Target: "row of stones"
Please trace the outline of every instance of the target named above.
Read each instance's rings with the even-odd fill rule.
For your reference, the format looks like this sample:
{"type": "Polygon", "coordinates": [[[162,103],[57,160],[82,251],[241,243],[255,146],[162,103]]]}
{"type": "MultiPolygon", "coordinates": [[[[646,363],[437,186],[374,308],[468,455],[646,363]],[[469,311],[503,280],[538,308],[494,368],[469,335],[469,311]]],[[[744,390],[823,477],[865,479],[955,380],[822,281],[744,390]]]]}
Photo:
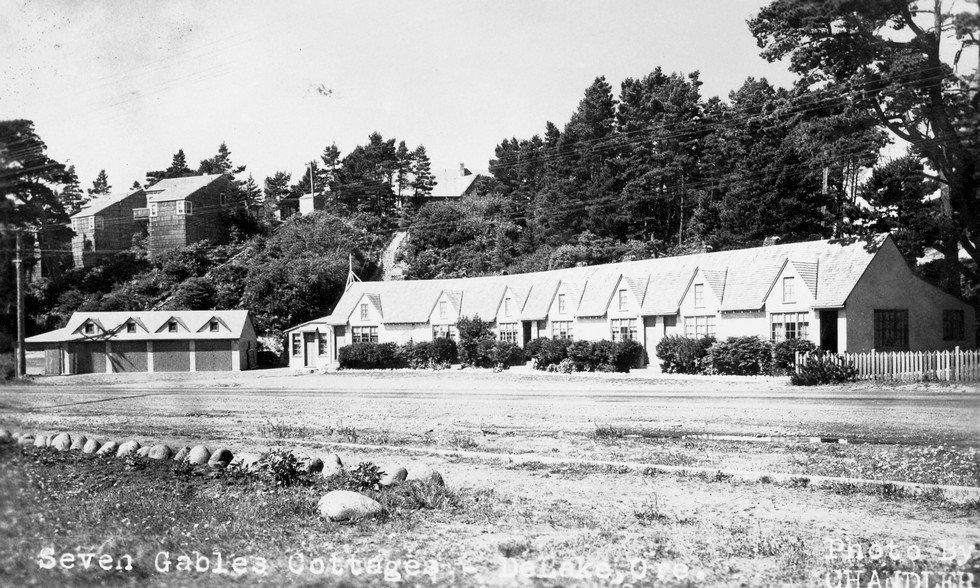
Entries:
{"type": "MultiPolygon", "coordinates": [[[[0,429],[0,443],[16,442],[20,446],[49,447],[59,451],[80,451],[84,453],[122,457],[133,455],[158,460],[172,459],[179,462],[223,468],[234,462],[243,469],[255,468],[260,456],[252,454],[241,454],[236,458],[229,449],[223,448],[211,452],[206,446],[184,447],[175,452],[170,446],[163,444],[144,446],[135,440],[120,442],[111,440],[104,443],[81,434],[59,433],[51,435],[23,433],[12,433],[5,429],[0,429]]],[[[382,505],[366,495],[346,490],[334,490],[324,495],[318,503],[318,510],[324,518],[334,521],[353,520],[376,516],[383,511],[382,505]]],[[[323,458],[317,457],[303,461],[305,471],[329,478],[343,473],[343,464],[338,454],[332,453],[323,458]]],[[[383,476],[380,486],[391,487],[408,479],[408,470],[403,467],[397,467],[383,476]]],[[[443,486],[444,480],[438,471],[429,469],[417,478],[427,484],[443,486]]]]}

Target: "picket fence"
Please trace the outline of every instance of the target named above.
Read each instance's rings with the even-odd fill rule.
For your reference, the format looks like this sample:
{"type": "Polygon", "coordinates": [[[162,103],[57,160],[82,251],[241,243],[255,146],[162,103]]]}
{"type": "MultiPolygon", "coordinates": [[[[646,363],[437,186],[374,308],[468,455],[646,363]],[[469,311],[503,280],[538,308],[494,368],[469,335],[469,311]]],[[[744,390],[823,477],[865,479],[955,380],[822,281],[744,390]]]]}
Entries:
{"type": "MultiPolygon", "coordinates": [[[[843,353],[830,356],[836,364],[848,363],[857,369],[858,379],[875,380],[897,380],[920,381],[931,380],[954,381],[980,381],[980,350],[965,351],[958,348],[954,350],[917,352],[878,352],[874,350],[863,353],[843,353]]],[[[797,371],[814,357],[812,353],[796,353],[796,363],[797,371]]]]}

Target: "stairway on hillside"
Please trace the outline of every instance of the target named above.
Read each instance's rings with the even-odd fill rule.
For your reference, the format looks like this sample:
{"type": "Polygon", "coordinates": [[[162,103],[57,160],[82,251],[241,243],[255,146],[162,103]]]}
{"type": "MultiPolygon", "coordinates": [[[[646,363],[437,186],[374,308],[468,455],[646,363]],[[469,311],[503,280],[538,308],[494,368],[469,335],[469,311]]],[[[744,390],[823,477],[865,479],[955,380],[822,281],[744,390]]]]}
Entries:
{"type": "Polygon", "coordinates": [[[403,279],[405,267],[403,263],[396,263],[396,256],[399,248],[401,247],[408,235],[408,231],[399,231],[394,233],[393,237],[383,252],[381,260],[382,270],[382,277],[383,281],[399,280],[403,279]]]}

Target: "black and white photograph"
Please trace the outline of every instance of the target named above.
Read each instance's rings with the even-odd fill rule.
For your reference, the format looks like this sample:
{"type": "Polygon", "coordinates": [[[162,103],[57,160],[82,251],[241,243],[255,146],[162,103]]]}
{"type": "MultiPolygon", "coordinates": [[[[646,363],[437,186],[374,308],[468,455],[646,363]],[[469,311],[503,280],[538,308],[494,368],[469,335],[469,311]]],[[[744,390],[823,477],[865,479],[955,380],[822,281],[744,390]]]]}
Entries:
{"type": "Polygon", "coordinates": [[[0,0],[0,586],[563,586],[970,588],[980,583],[980,0],[0,0]]]}

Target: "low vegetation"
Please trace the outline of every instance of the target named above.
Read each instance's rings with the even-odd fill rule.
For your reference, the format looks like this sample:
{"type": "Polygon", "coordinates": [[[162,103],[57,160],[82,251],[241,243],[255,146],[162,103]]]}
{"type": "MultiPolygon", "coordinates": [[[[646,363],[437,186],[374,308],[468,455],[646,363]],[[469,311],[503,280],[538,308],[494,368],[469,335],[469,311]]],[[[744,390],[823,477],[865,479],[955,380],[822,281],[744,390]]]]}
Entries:
{"type": "Polygon", "coordinates": [[[532,359],[532,364],[536,369],[561,373],[584,372],[629,372],[631,368],[641,366],[645,353],[643,347],[638,342],[630,340],[617,342],[607,340],[593,341],[574,341],[563,339],[553,339],[539,338],[529,342],[524,352],[532,359]]]}

